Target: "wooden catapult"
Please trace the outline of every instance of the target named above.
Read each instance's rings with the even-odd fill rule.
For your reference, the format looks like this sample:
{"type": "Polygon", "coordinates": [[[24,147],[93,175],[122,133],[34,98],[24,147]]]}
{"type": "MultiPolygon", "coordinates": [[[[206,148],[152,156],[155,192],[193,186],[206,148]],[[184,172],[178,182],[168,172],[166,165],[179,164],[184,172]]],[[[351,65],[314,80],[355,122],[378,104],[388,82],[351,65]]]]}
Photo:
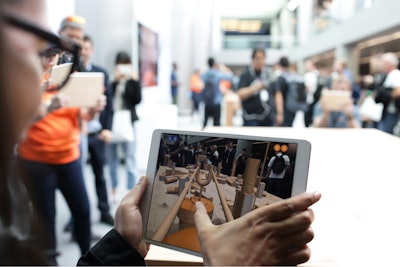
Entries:
{"type": "Polygon", "coordinates": [[[243,176],[243,180],[236,177],[229,177],[220,173],[221,168],[221,164],[215,167],[204,162],[198,161],[197,165],[187,167],[189,172],[178,171],[170,160],[168,163],[169,168],[159,178],[167,184],[178,182],[178,186],[169,186],[167,189],[167,194],[178,194],[178,197],[163,220],[161,224],[155,232],[152,239],[159,242],[167,243],[188,249],[200,252],[200,247],[194,223],[195,203],[200,200],[203,203],[211,220],[214,213],[214,207],[213,200],[202,195],[212,180],[215,185],[219,201],[220,201],[226,222],[231,221],[247,213],[256,208],[255,203],[257,197],[261,198],[264,194],[265,184],[260,182],[260,178],[257,174],[262,160],[251,158],[247,159],[246,168],[243,176]],[[237,188],[233,205],[230,206],[220,186],[226,183],[237,188]],[[168,234],[177,216],[179,219],[179,231],[168,235],[168,234]],[[191,196],[188,195],[191,191],[191,196]]]}

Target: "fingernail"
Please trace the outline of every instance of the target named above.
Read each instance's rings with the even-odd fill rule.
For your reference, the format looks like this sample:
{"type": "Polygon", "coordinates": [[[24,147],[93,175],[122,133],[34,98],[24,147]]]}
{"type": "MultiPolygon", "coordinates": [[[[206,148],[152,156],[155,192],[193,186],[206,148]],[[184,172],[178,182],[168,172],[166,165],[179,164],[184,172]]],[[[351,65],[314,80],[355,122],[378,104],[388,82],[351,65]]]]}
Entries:
{"type": "Polygon", "coordinates": [[[315,191],[314,190],[313,195],[315,199],[320,199],[321,197],[321,193],[317,191],[315,191]]]}
{"type": "Polygon", "coordinates": [[[145,176],[141,176],[139,179],[137,184],[143,183],[145,179],[145,176]]]}

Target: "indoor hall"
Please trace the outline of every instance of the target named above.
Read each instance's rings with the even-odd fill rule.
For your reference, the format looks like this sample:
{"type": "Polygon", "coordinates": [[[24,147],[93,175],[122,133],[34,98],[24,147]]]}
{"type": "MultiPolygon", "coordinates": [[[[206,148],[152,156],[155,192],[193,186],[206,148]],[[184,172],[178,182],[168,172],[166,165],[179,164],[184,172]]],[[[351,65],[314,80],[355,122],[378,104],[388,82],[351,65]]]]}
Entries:
{"type": "MultiPolygon", "coordinates": [[[[251,51],[255,46],[262,46],[267,52],[266,65],[270,72],[281,56],[288,56],[293,66],[302,74],[304,67],[304,60],[312,58],[322,66],[330,68],[335,58],[346,58],[351,71],[358,77],[370,71],[370,59],[375,53],[394,52],[398,55],[398,31],[400,27],[396,12],[400,7],[398,1],[383,0],[353,1],[342,0],[324,1],[303,1],[292,10],[287,7],[288,1],[271,0],[272,11],[264,7],[266,1],[246,1],[245,5],[230,5],[237,8],[232,10],[227,8],[232,1],[140,1],[130,0],[108,1],[104,0],[82,1],[63,0],[55,2],[48,0],[51,26],[56,33],[62,17],[72,14],[82,15],[87,21],[87,30],[94,37],[96,53],[93,61],[104,66],[113,77],[115,53],[120,50],[126,50],[133,56],[135,68],[140,69],[140,29],[148,30],[156,41],[156,61],[157,83],[143,86],[143,98],[137,109],[140,120],[136,123],[138,145],[136,153],[139,174],[146,169],[151,132],[156,128],[166,128],[202,131],[203,106],[195,116],[190,116],[192,105],[189,96],[189,77],[194,69],[207,70],[206,60],[210,55],[233,70],[246,68],[249,64],[251,51]],[[173,62],[178,62],[178,76],[181,82],[177,97],[177,104],[173,106],[170,91],[170,78],[173,62]],[[257,34],[243,33],[236,29],[230,29],[233,18],[234,26],[250,20],[259,27],[257,34]],[[254,9],[247,6],[249,2],[253,3],[254,9]],[[326,15],[328,9],[332,11],[331,15],[326,15]],[[388,19],[377,19],[383,16],[388,19]]],[[[231,110],[224,101],[222,108],[222,127],[212,127],[210,122],[206,131],[233,131],[223,126],[234,126],[235,133],[269,135],[276,135],[293,138],[303,138],[312,140],[315,153],[310,164],[310,182],[307,189],[322,191],[323,199],[316,205],[315,240],[310,244],[313,252],[312,257],[304,266],[340,266],[378,264],[382,261],[389,264],[394,262],[396,253],[391,249],[366,247],[364,240],[367,235],[375,243],[382,244],[400,236],[396,226],[400,220],[392,214],[393,204],[398,202],[395,191],[397,170],[392,167],[385,169],[383,181],[390,187],[376,193],[376,178],[382,175],[378,166],[370,166],[370,171],[363,167],[373,155],[381,153],[383,148],[390,156],[391,166],[396,166],[395,160],[399,155],[399,141],[397,137],[384,134],[374,129],[357,129],[348,131],[317,129],[305,129],[301,112],[297,113],[292,129],[269,128],[250,130],[242,127],[242,113],[241,109],[231,110]],[[352,166],[353,158],[343,155],[343,147],[354,149],[349,153],[358,155],[354,161],[362,169],[358,173],[352,166]],[[384,237],[372,229],[381,222],[380,217],[388,222],[384,237]],[[344,173],[350,175],[344,186],[337,178],[344,173]],[[332,224],[336,225],[338,233],[342,231],[347,239],[332,230],[332,224]],[[333,161],[334,168],[326,162],[333,161]],[[369,140],[366,146],[361,140],[369,140]],[[374,210],[380,218],[374,218],[374,210]],[[364,255],[371,255],[370,260],[364,255]]],[[[61,265],[75,265],[79,252],[77,245],[71,241],[71,236],[62,231],[71,214],[59,194],[57,200],[57,231],[59,256],[58,260],[61,265]]],[[[98,222],[99,215],[95,203],[95,192],[90,168],[85,166],[85,181],[90,197],[94,235],[102,235],[111,228],[98,222]]],[[[119,167],[120,187],[124,186],[124,169],[119,167]]],[[[160,259],[152,253],[151,258],[163,260],[167,256],[161,253],[160,259]]],[[[183,257],[190,265],[192,259],[183,257]]],[[[387,164],[378,158],[378,164],[387,164]]],[[[120,196],[124,194],[124,189],[120,188],[120,196]]]]}

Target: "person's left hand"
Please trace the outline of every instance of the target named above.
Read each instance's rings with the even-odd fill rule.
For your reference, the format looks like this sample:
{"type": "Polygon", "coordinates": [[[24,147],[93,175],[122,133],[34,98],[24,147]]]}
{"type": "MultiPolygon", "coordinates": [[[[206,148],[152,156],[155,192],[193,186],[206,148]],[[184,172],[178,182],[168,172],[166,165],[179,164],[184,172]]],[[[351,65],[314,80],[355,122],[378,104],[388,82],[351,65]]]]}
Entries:
{"type": "Polygon", "coordinates": [[[143,258],[147,255],[148,249],[145,243],[142,238],[142,216],[139,209],[139,204],[142,197],[147,187],[147,177],[142,176],[133,189],[121,200],[120,204],[117,209],[115,215],[115,220],[114,227],[121,235],[137,252],[141,254],[143,258]]]}

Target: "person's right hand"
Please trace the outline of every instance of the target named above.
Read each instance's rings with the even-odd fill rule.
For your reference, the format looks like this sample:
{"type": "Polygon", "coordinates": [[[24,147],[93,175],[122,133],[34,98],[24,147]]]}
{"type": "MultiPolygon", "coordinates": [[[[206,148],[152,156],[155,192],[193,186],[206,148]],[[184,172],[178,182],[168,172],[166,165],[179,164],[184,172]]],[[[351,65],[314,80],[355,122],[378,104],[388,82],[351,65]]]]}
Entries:
{"type": "Polygon", "coordinates": [[[204,265],[260,265],[296,265],[307,261],[310,257],[310,250],[307,244],[313,239],[314,234],[310,226],[314,218],[313,211],[308,208],[320,199],[321,195],[318,193],[303,193],[301,195],[259,208],[233,221],[217,226],[212,224],[204,206],[200,201],[196,203],[195,223],[203,255],[204,265]]]}
{"type": "Polygon", "coordinates": [[[104,129],[99,133],[98,138],[104,142],[109,143],[112,139],[113,135],[111,131],[107,129],[104,129]]]}
{"type": "Polygon", "coordinates": [[[125,240],[139,253],[144,257],[145,257],[148,251],[147,245],[145,243],[142,238],[142,216],[140,212],[139,205],[141,199],[147,187],[147,177],[142,176],[133,189],[121,200],[120,204],[117,209],[115,214],[115,218],[114,227],[125,240]]]}

